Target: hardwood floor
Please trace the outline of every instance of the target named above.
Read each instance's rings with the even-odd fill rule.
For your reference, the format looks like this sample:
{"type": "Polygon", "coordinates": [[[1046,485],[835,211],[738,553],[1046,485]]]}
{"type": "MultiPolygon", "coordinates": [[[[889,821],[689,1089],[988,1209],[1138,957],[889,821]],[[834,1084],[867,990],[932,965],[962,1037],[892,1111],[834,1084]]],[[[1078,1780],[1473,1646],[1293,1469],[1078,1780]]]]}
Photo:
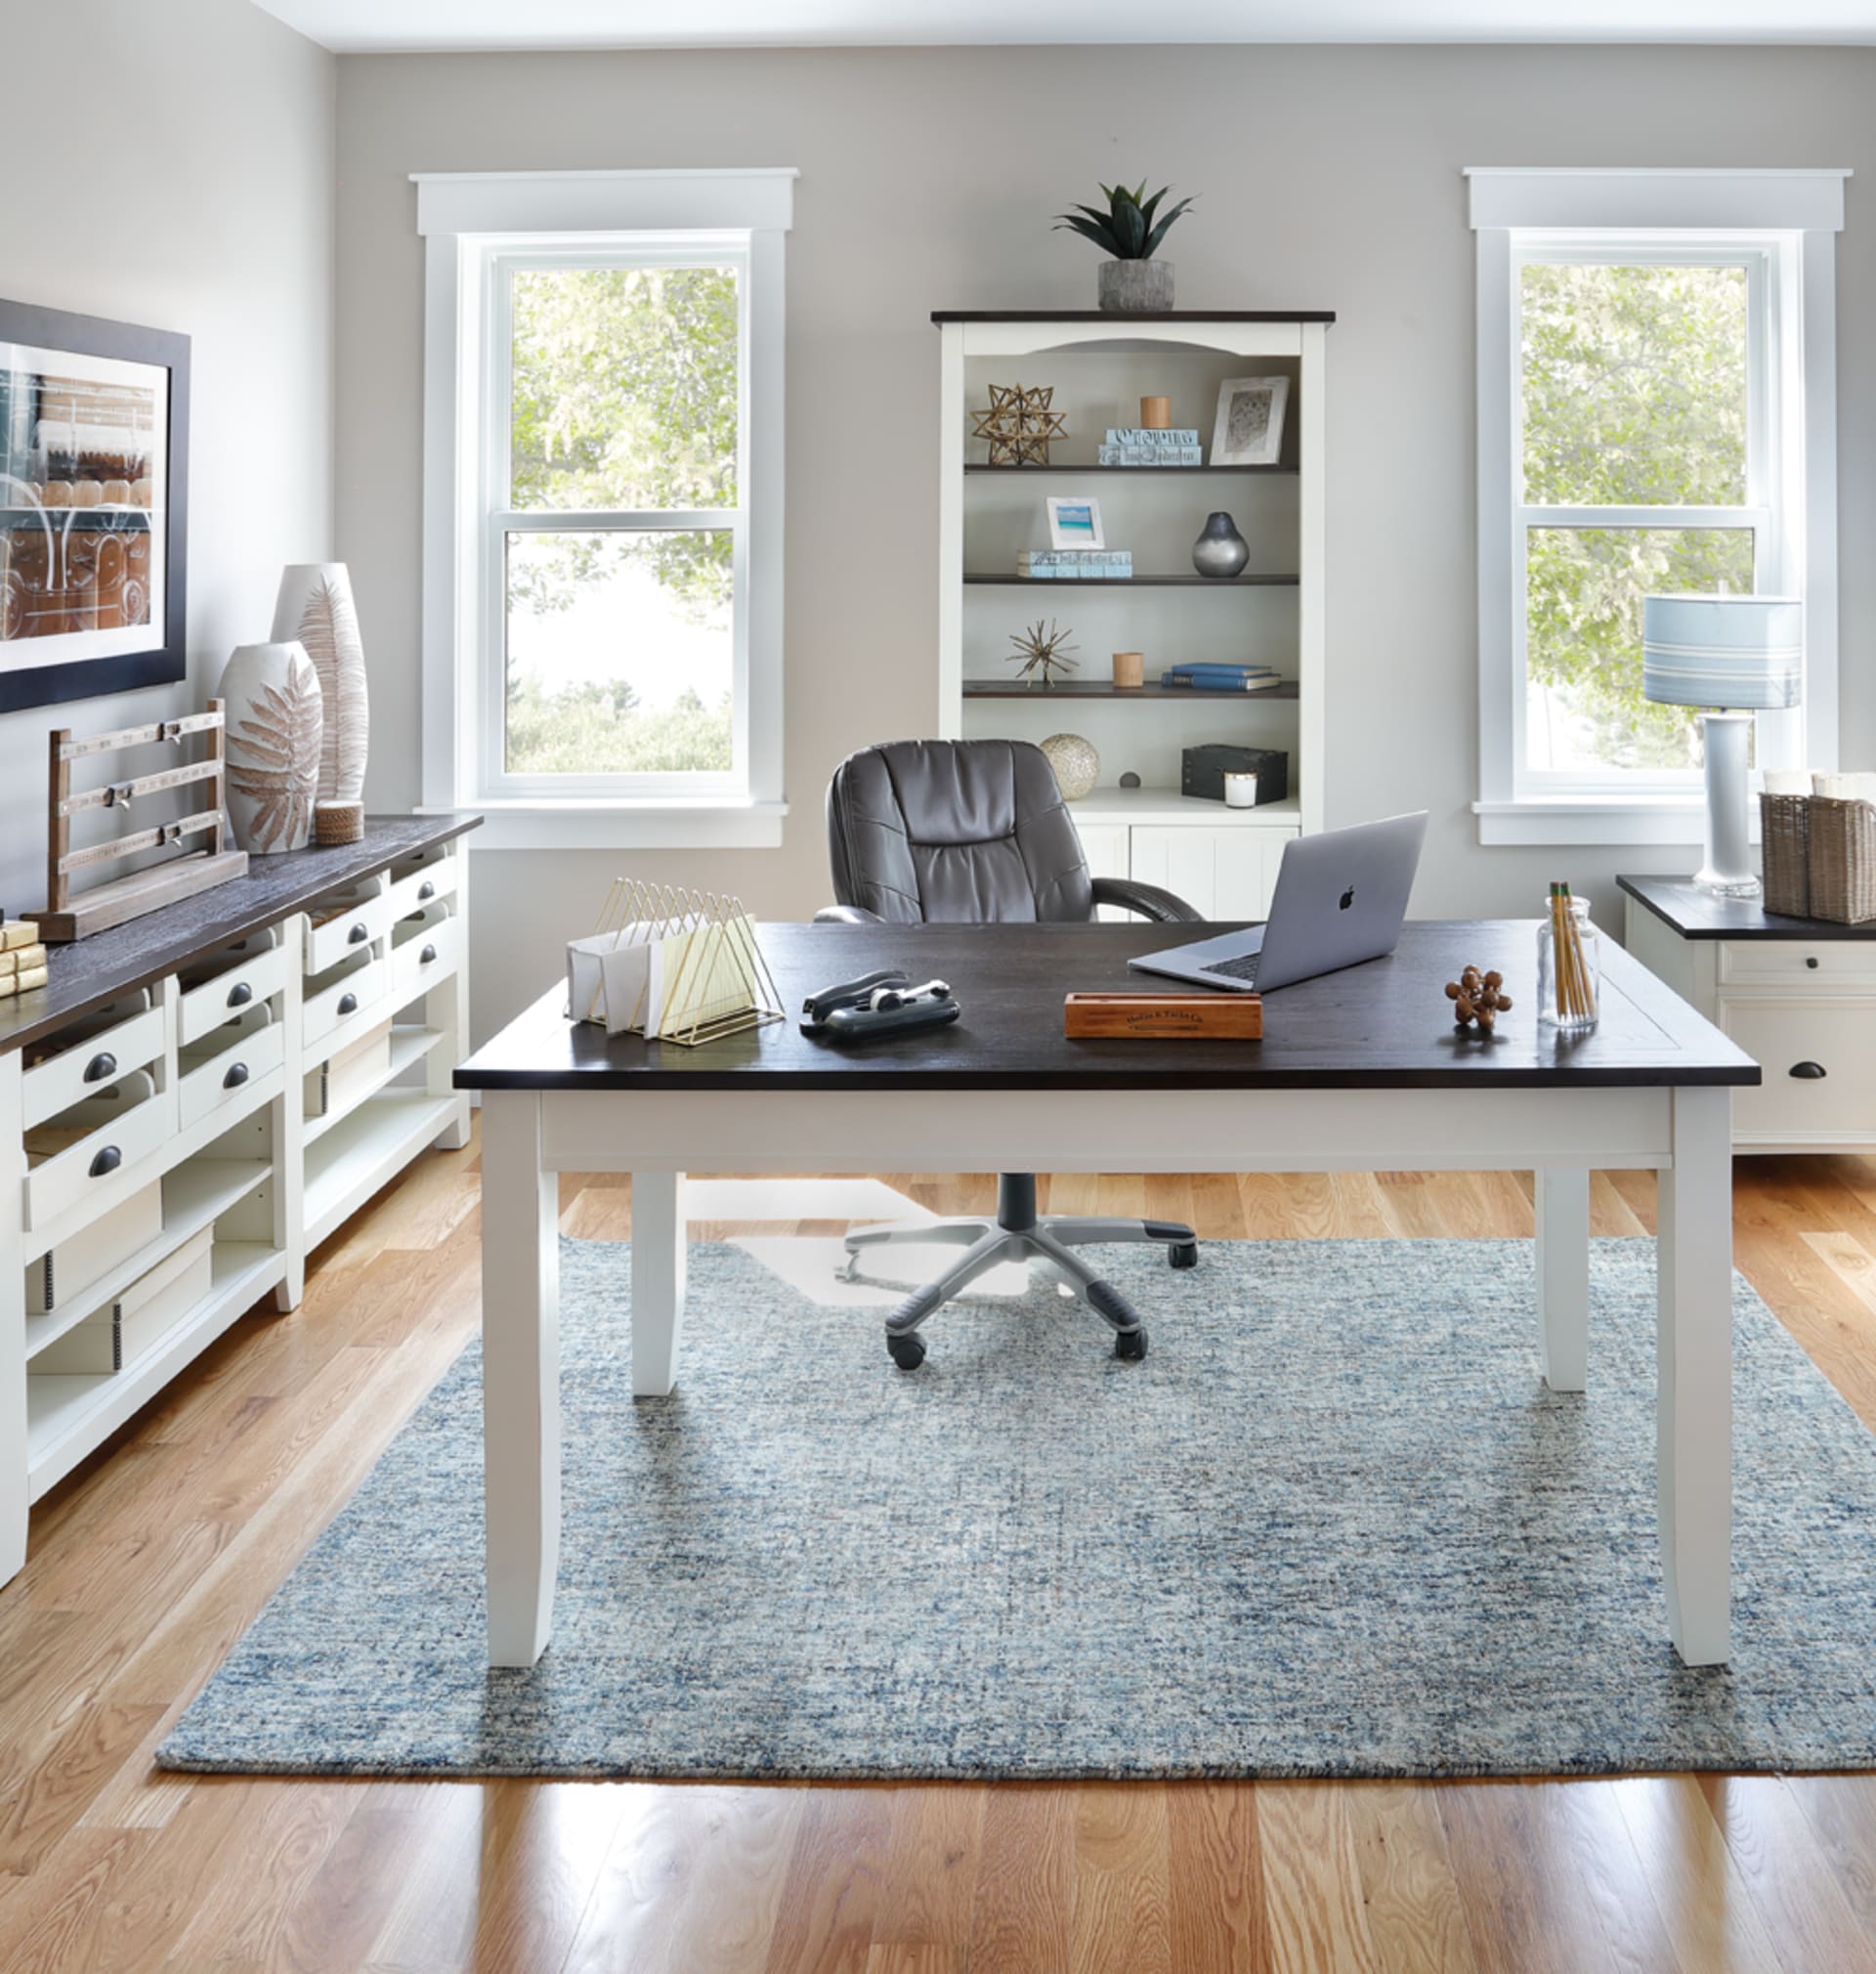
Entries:
{"type": "MultiPolygon", "coordinates": [[[[1349,1969],[1423,1974],[1712,1974],[1728,1969],[1876,1974],[1876,1777],[1704,1777],[1556,1782],[806,1786],[312,1781],[163,1777],[149,1766],[152,1745],[469,1335],[477,1318],[477,1174],[473,1149],[428,1159],[327,1244],[294,1317],[249,1317],[35,1513],[28,1568],[0,1595],[0,1966],[8,1974],[132,1969],[500,1970],[750,1970],[917,1974],[1349,1969]]],[[[1863,1418],[1876,1431],[1876,1161],[1741,1161],[1736,1207],[1738,1264],[1863,1418]]],[[[1188,1218],[1209,1237],[1530,1234],[1530,1185],[1514,1176],[1396,1174],[1298,1179],[1104,1177],[1054,1181],[1052,1208],[1188,1218]]],[[[1652,1180],[1626,1174],[1594,1181],[1595,1231],[1633,1234],[1649,1228],[1652,1180]]],[[[630,1224],[624,1181],[565,1185],[568,1230],[615,1238],[630,1224]]],[[[988,1204],[988,1176],[890,1181],[942,1212],[988,1204]]]]}

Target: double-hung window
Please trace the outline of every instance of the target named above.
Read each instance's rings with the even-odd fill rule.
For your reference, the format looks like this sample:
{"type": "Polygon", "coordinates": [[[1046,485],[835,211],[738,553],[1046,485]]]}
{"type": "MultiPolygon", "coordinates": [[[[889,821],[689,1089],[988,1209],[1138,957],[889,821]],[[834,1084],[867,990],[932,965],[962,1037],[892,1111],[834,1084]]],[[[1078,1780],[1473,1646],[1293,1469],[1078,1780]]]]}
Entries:
{"type": "Polygon", "coordinates": [[[609,174],[421,179],[419,222],[431,255],[427,390],[425,652],[425,803],[484,807],[494,844],[758,844],[778,841],[781,816],[781,251],[792,173],[609,174]]]}
{"type": "Polygon", "coordinates": [[[1831,767],[1835,741],[1835,539],[1830,251],[1842,207],[1841,174],[1480,172],[1472,175],[1473,223],[1478,232],[1480,835],[1487,841],[1669,842],[1696,837],[1701,733],[1691,709],[1649,704],[1642,692],[1641,603],[1651,592],[1796,594],[1807,603],[1805,704],[1757,721],[1758,765],[1831,767]]]}

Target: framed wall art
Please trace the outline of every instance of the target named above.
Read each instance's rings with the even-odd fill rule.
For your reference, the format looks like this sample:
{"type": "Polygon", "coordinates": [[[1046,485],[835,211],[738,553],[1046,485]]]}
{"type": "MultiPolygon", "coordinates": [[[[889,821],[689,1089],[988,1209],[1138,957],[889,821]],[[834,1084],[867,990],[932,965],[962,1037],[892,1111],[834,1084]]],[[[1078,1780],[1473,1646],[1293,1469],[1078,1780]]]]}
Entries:
{"type": "Polygon", "coordinates": [[[1215,466],[1275,465],[1280,457],[1290,386],[1288,376],[1228,379],[1220,384],[1210,465],[1215,466]]]}
{"type": "Polygon", "coordinates": [[[0,712],[183,680],[186,674],[185,634],[189,337],[0,300],[0,712]]]}

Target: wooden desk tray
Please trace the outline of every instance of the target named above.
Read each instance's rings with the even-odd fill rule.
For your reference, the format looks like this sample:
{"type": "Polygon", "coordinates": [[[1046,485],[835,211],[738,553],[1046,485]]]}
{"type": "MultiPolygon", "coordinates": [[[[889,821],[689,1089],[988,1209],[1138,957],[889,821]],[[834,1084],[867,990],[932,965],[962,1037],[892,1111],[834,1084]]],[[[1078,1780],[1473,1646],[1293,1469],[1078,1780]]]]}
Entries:
{"type": "Polygon", "coordinates": [[[1253,994],[1200,992],[1196,993],[1109,992],[1071,992],[1064,997],[1064,1036],[1070,1039],[1261,1039],[1263,1028],[1260,997],[1253,994]]]}

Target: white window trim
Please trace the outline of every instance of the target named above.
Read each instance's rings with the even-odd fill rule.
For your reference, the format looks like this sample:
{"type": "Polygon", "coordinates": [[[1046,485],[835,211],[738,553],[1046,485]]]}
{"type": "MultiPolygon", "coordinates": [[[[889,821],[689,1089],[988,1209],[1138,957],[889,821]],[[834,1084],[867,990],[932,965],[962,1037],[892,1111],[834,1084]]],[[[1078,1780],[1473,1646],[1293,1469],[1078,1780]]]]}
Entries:
{"type": "Polygon", "coordinates": [[[777,847],[788,809],[783,780],[783,608],[785,240],[792,216],[793,168],[740,170],[417,174],[417,230],[426,241],[423,604],[423,812],[477,808],[488,820],[478,838],[484,848],[777,847]],[[549,251],[648,234],[735,236],[746,260],[746,471],[742,486],[746,610],[739,614],[741,715],[746,717],[746,792],[609,796],[510,796],[488,783],[477,731],[484,597],[479,591],[484,554],[462,555],[461,543],[480,541],[485,507],[479,470],[483,263],[492,250],[549,251]]]}
{"type": "Polygon", "coordinates": [[[1625,229],[1653,242],[1675,234],[1696,252],[1701,242],[1760,236],[1789,291],[1771,317],[1799,323],[1798,349],[1766,353],[1785,368],[1780,398],[1791,420],[1772,469],[1787,471],[1784,507],[1803,518],[1802,539],[1780,545],[1785,579],[1807,603],[1806,696],[1798,712],[1769,718],[1766,739],[1797,764],[1825,770],[1836,766],[1838,647],[1834,237],[1843,225],[1845,170],[1469,169],[1471,224],[1476,234],[1479,798],[1473,805],[1482,844],[1698,844],[1704,828],[1698,787],[1636,794],[1520,787],[1518,710],[1514,703],[1523,617],[1519,589],[1526,512],[1516,504],[1513,392],[1515,322],[1512,281],[1518,249],[1581,246],[1592,232],[1604,249],[1625,229]]]}

